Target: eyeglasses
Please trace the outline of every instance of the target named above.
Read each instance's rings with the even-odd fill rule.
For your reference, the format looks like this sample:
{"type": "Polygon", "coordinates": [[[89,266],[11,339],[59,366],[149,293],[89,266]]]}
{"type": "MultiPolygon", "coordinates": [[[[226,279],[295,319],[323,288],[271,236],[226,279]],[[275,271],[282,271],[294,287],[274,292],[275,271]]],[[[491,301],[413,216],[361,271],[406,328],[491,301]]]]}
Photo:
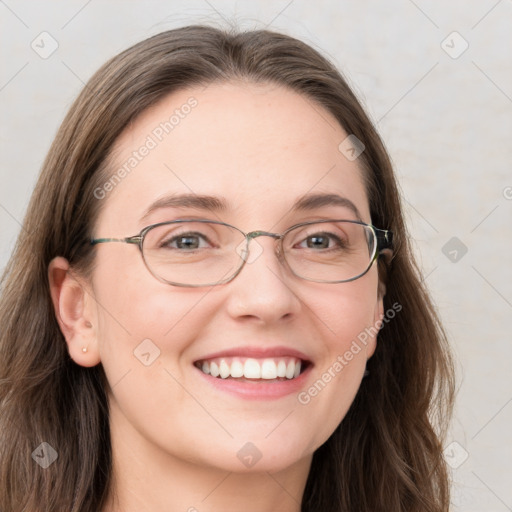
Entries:
{"type": "Polygon", "coordinates": [[[231,281],[239,274],[246,262],[253,262],[263,250],[259,244],[254,248],[252,256],[249,248],[251,240],[265,235],[278,240],[277,257],[295,276],[310,281],[322,283],[340,283],[352,281],[366,274],[382,250],[392,248],[392,231],[379,229],[359,221],[347,220],[323,220],[306,222],[292,226],[282,234],[260,231],[245,233],[233,226],[219,221],[188,219],[164,222],[147,226],[137,235],[125,238],[97,238],[90,241],[92,245],[109,242],[120,242],[138,245],[146,266],[153,276],[165,283],[176,286],[195,287],[219,285],[231,281]]]}

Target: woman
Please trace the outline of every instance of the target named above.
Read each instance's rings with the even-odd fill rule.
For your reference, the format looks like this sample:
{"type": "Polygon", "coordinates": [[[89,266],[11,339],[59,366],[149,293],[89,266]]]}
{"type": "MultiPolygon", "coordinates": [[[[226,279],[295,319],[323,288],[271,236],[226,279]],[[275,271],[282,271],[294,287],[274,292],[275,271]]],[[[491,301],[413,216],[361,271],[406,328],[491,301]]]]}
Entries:
{"type": "Polygon", "coordinates": [[[3,279],[1,311],[0,408],[0,509],[14,511],[294,511],[448,511],[450,491],[440,443],[452,402],[452,367],[445,337],[409,249],[392,166],[379,136],[343,78],[327,60],[301,41],[269,31],[227,33],[210,27],[192,26],[161,33],[116,56],[93,76],[65,118],[52,146],[32,198],[19,240],[3,279]]]}

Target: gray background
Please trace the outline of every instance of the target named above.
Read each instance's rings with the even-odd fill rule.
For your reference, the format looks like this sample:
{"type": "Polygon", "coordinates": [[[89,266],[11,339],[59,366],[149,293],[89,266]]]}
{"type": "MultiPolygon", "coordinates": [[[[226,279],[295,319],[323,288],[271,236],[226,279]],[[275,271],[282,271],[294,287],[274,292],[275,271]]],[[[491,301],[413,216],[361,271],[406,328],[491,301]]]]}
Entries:
{"type": "Polygon", "coordinates": [[[192,23],[208,23],[223,27],[233,23],[242,28],[271,28],[301,38],[331,58],[342,69],[378,127],[389,148],[401,183],[408,222],[425,278],[449,333],[457,357],[459,392],[455,417],[446,446],[446,457],[453,469],[453,510],[471,512],[512,510],[511,430],[512,388],[510,323],[512,311],[512,157],[512,0],[450,1],[396,0],[386,1],[226,1],[126,1],[74,0],[65,2],[0,0],[2,64],[0,71],[1,144],[0,207],[0,267],[4,267],[12,249],[35,179],[58,125],[83,84],[105,60],[131,44],[163,30],[192,23]]]}

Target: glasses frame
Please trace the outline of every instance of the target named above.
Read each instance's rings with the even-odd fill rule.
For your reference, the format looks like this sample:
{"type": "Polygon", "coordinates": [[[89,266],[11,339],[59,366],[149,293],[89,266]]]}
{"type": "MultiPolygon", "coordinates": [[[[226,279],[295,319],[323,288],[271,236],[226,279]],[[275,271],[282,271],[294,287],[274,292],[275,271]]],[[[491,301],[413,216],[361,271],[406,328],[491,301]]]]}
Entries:
{"type": "Polygon", "coordinates": [[[139,234],[123,238],[92,238],[89,244],[94,246],[102,243],[117,242],[137,245],[145,265],[149,272],[159,281],[173,286],[186,287],[201,287],[225,284],[236,278],[246,264],[248,258],[250,241],[261,236],[267,236],[280,241],[277,250],[278,259],[284,262],[293,275],[307,281],[331,284],[336,284],[353,281],[360,278],[368,272],[379,255],[385,250],[392,250],[393,234],[390,230],[384,230],[358,220],[334,219],[308,221],[293,225],[281,234],[259,230],[246,233],[233,225],[220,221],[201,219],[181,219],[171,221],[161,222],[144,227],[139,234]],[[245,256],[240,258],[241,262],[239,268],[230,276],[218,282],[196,285],[171,282],[154,273],[144,257],[143,245],[145,237],[150,230],[163,225],[179,224],[188,222],[203,223],[223,225],[236,230],[244,236],[246,241],[245,256]],[[319,280],[306,278],[295,273],[287,261],[282,248],[282,241],[289,232],[297,228],[314,224],[328,223],[343,222],[361,225],[371,229],[376,242],[373,255],[371,255],[368,266],[363,272],[352,278],[344,280],[334,281],[319,280]]]}

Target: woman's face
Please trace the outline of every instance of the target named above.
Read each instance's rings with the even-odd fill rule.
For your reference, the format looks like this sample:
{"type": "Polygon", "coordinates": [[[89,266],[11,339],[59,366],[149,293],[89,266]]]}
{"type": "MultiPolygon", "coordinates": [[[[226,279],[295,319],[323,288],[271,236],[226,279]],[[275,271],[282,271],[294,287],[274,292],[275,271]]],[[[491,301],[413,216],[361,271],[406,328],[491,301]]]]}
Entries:
{"type": "MultiPolygon", "coordinates": [[[[136,244],[110,243],[96,245],[96,264],[91,280],[92,297],[86,303],[95,338],[79,365],[96,350],[110,383],[111,425],[114,443],[130,443],[134,450],[148,450],[167,460],[175,458],[230,471],[276,471],[310,459],[312,452],[327,440],[345,415],[361,383],[367,358],[374,352],[375,339],[367,334],[383,314],[375,264],[366,275],[352,282],[329,284],[301,280],[280,263],[275,251],[276,240],[262,236],[251,242],[252,255],[236,279],[223,285],[188,288],[163,284],[147,270],[136,244]],[[302,360],[303,373],[298,378],[262,379],[224,378],[205,374],[200,367],[204,362],[221,364],[222,358],[235,374],[231,363],[270,360],[265,367],[302,360]]],[[[338,147],[348,136],[327,111],[303,96],[278,86],[231,83],[187,89],[173,94],[138,118],[117,141],[108,181],[97,193],[102,208],[93,236],[119,238],[134,235],[150,224],[186,218],[220,220],[246,231],[262,230],[281,233],[293,225],[308,220],[333,219],[357,220],[356,211],[345,201],[293,208],[305,195],[334,194],[352,202],[364,222],[372,223],[359,161],[347,159],[338,147]],[[197,200],[201,196],[211,196],[226,204],[221,209],[197,200]],[[177,205],[177,196],[189,196],[177,205]]]]}

